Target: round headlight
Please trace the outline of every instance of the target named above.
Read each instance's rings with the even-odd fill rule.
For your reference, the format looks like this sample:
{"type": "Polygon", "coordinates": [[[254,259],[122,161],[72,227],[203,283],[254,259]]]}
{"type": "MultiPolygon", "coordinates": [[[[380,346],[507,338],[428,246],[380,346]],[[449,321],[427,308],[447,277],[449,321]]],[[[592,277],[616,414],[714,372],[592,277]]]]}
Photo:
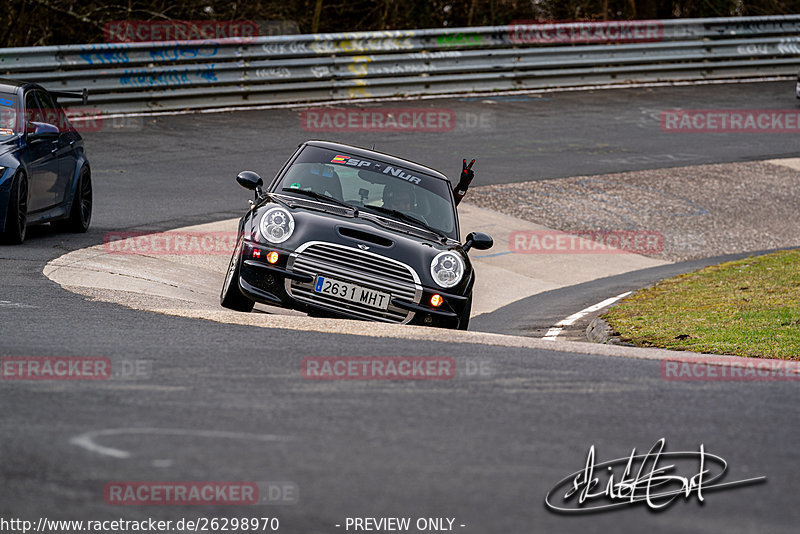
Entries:
{"type": "Polygon", "coordinates": [[[272,243],[282,243],[291,237],[295,227],[295,223],[291,214],[283,208],[279,207],[275,207],[268,210],[261,219],[259,228],[262,235],[266,240],[272,243]]]}
{"type": "Polygon", "coordinates": [[[464,273],[464,264],[460,256],[452,252],[442,252],[435,257],[431,263],[431,273],[435,282],[442,287],[448,288],[454,286],[460,282],[464,273]]]}

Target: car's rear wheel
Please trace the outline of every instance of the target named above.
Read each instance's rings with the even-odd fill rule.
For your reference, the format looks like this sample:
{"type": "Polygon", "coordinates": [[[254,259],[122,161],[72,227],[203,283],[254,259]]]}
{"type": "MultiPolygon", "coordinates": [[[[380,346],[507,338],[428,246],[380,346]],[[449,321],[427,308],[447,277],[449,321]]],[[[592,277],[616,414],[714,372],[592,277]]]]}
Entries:
{"type": "Polygon", "coordinates": [[[67,231],[77,233],[82,233],[87,231],[89,227],[92,215],[93,197],[91,177],[89,169],[84,166],[79,176],[69,218],[63,221],[56,223],[57,228],[67,231]]]}
{"type": "Polygon", "coordinates": [[[28,199],[28,182],[26,176],[20,172],[13,179],[6,215],[5,227],[4,231],[0,236],[0,241],[9,244],[23,244],[26,234],[28,199]]]}
{"type": "Polygon", "coordinates": [[[220,296],[220,303],[223,307],[237,311],[248,312],[252,311],[254,306],[254,302],[243,295],[239,288],[238,281],[240,274],[240,261],[241,239],[233,253],[225,278],[220,296]]]}

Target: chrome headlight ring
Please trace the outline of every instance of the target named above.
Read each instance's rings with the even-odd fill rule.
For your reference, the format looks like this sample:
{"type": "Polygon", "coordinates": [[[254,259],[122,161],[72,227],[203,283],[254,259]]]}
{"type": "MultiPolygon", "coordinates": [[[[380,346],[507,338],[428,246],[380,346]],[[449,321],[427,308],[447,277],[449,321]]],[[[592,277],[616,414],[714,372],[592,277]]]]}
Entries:
{"type": "Polygon", "coordinates": [[[430,270],[434,281],[440,286],[444,288],[449,288],[458,284],[463,277],[465,270],[464,262],[458,254],[450,251],[440,252],[432,261],[430,270]]]}
{"type": "Polygon", "coordinates": [[[269,242],[275,244],[282,243],[289,239],[293,233],[295,228],[295,222],[291,213],[284,208],[280,207],[273,207],[264,213],[259,224],[259,229],[263,238],[269,242]]]}

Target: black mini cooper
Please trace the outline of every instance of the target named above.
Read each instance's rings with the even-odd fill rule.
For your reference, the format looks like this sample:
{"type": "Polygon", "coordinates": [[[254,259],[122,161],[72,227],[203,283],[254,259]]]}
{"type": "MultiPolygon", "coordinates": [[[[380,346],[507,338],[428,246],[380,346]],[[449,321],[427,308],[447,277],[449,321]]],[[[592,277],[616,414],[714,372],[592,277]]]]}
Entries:
{"type": "Polygon", "coordinates": [[[239,311],[251,311],[255,302],[295,309],[312,315],[464,329],[468,328],[475,275],[467,254],[469,248],[488,249],[494,244],[488,235],[471,232],[461,244],[454,197],[448,178],[435,170],[379,152],[331,142],[311,141],[301,144],[264,192],[262,179],[255,172],[243,171],[237,177],[238,184],[255,191],[255,200],[240,221],[236,246],[221,291],[221,305],[239,311]]]}

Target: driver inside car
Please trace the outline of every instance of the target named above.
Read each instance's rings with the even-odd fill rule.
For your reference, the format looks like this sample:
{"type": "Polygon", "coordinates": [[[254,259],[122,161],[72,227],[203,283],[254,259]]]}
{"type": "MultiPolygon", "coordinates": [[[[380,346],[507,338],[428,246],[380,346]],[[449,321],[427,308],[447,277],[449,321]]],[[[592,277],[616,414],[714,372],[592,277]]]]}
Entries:
{"type": "Polygon", "coordinates": [[[389,183],[384,187],[383,194],[383,207],[412,215],[414,215],[414,201],[412,191],[406,187],[399,183],[389,183]]]}
{"type": "Polygon", "coordinates": [[[310,190],[339,200],[343,200],[341,181],[337,173],[331,167],[318,164],[313,164],[305,169],[305,174],[294,179],[298,180],[289,186],[292,188],[310,190]]]}

